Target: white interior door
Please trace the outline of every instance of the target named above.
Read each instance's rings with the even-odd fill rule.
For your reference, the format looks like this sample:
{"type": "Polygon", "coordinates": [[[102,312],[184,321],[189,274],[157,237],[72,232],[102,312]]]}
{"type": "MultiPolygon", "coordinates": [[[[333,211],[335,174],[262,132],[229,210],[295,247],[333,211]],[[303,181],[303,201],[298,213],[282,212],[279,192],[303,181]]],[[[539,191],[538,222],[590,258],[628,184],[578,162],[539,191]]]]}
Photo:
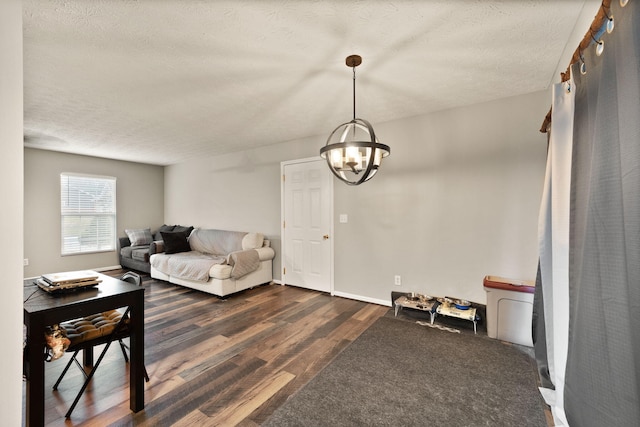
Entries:
{"type": "Polygon", "coordinates": [[[332,292],[332,189],[333,179],[325,161],[321,159],[308,159],[292,162],[282,162],[283,179],[282,202],[283,217],[282,230],[283,240],[282,273],[283,283],[326,292],[332,292]]]}

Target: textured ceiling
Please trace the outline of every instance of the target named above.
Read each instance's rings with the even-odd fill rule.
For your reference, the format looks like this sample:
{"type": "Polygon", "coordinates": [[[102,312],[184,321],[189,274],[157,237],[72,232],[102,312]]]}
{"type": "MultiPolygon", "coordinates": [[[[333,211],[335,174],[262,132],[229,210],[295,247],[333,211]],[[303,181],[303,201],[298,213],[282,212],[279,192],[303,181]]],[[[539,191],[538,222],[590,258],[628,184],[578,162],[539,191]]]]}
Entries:
{"type": "Polygon", "coordinates": [[[339,124],[352,118],[351,69],[344,64],[345,57],[355,53],[363,56],[363,64],[357,68],[357,115],[375,123],[547,89],[554,78],[563,56],[574,50],[578,42],[569,38],[588,5],[595,15],[599,2],[591,0],[505,1],[453,0],[429,1],[290,1],[100,0],[24,0],[24,112],[25,146],[162,165],[167,165],[202,156],[222,154],[317,135],[319,149],[325,142],[324,137],[339,124]]]}

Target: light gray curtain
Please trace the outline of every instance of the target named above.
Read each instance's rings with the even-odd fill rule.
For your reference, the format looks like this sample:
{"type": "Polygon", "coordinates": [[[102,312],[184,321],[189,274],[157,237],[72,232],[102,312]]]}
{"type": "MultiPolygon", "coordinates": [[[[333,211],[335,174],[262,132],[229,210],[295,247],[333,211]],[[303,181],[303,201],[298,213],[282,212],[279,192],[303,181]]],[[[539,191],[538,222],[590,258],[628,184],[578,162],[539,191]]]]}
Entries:
{"type": "Polygon", "coordinates": [[[582,74],[577,63],[570,72],[575,83],[575,107],[571,177],[571,197],[569,259],[569,334],[564,391],[564,408],[567,421],[572,426],[640,426],[640,77],[640,2],[631,0],[624,9],[614,0],[609,14],[614,16],[615,28],[612,34],[603,34],[604,52],[598,58],[593,45],[583,53],[587,74],[582,74]]]}
{"type": "Polygon", "coordinates": [[[552,128],[550,133],[544,186],[539,216],[539,267],[534,298],[534,314],[536,330],[534,347],[541,380],[541,394],[551,408],[555,426],[567,426],[564,408],[564,391],[569,329],[569,249],[571,174],[571,165],[573,141],[575,92],[573,81],[553,85],[552,102],[552,128]],[[545,325],[540,325],[543,318],[545,325]]]}

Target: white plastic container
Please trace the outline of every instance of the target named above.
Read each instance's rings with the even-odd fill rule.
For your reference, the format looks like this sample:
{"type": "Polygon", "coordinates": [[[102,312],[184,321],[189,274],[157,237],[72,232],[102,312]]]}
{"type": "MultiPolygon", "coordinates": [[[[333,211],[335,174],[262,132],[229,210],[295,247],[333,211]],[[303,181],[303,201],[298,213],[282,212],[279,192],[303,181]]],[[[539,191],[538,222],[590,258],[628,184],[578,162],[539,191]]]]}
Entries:
{"type": "Polygon", "coordinates": [[[483,283],[487,296],[486,316],[488,337],[532,347],[532,324],[533,302],[535,287],[535,283],[531,281],[509,279],[496,276],[486,276],[483,283]]]}

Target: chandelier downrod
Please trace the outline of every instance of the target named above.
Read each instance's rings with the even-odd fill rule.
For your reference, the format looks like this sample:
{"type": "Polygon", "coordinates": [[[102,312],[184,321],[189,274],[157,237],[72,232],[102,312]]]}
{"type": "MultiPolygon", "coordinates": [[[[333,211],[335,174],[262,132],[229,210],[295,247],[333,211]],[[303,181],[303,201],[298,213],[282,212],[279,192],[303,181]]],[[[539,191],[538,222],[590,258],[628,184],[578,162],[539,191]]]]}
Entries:
{"type": "Polygon", "coordinates": [[[355,68],[362,63],[362,58],[358,55],[351,55],[346,58],[345,62],[347,66],[351,67],[353,72],[352,84],[353,88],[353,120],[357,119],[356,118],[356,73],[355,68]]]}

